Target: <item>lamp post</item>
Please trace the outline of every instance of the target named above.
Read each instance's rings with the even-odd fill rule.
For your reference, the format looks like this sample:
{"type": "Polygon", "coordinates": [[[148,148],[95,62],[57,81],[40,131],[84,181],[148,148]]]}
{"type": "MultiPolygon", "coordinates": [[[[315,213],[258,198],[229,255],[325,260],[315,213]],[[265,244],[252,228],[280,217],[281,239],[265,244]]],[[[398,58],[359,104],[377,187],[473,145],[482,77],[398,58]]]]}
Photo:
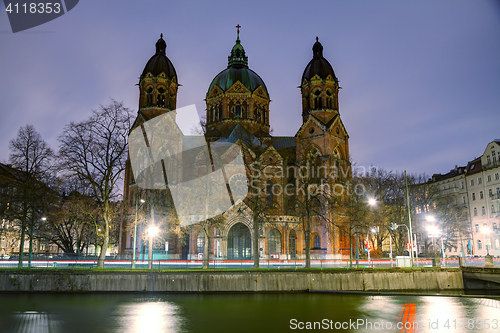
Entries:
{"type": "Polygon", "coordinates": [[[366,242],[367,246],[368,260],[368,265],[370,265],[370,254],[371,250],[369,242],[369,233],[370,231],[375,234],[378,231],[374,228],[370,229],[372,230],[368,230],[367,235],[366,242]]]}
{"type": "Polygon", "coordinates": [[[134,224],[134,229],[133,248],[132,267],[132,269],[135,269],[136,265],[136,256],[137,236],[137,228],[138,216],[139,196],[138,186],[137,185],[136,193],[135,197],[136,197],[135,217],[134,224]]]}
{"type": "MultiPolygon", "coordinates": [[[[367,246],[368,260],[368,264],[370,264],[370,255],[369,242],[368,236],[369,232],[367,234],[367,246]]],[[[368,200],[368,204],[373,207],[376,206],[377,201],[373,198],[371,198],[368,200]]],[[[375,233],[377,231],[374,229],[371,230],[375,233]]],[[[357,260],[359,256],[357,250],[357,260]]],[[[358,259],[357,262],[358,264],[358,259]]]]}
{"type": "Polygon", "coordinates": [[[158,233],[158,229],[156,226],[152,225],[153,226],[150,226],[148,230],[149,238],[149,243],[148,262],[148,269],[152,269],[153,257],[152,259],[153,241],[153,237],[158,233]]]}

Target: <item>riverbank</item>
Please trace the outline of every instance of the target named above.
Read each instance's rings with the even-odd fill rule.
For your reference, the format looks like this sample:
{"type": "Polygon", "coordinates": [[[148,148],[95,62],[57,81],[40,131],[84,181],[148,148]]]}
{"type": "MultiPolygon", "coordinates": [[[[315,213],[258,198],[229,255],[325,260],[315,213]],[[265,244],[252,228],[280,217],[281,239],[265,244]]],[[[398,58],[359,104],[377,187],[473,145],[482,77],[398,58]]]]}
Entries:
{"type": "Polygon", "coordinates": [[[100,292],[166,292],[177,293],[248,292],[303,292],[312,290],[335,291],[357,291],[361,292],[378,291],[464,290],[463,270],[457,269],[401,269],[365,270],[307,270],[253,271],[249,270],[233,271],[111,271],[67,270],[10,270],[0,271],[0,292],[75,292],[79,293],[100,292]]]}

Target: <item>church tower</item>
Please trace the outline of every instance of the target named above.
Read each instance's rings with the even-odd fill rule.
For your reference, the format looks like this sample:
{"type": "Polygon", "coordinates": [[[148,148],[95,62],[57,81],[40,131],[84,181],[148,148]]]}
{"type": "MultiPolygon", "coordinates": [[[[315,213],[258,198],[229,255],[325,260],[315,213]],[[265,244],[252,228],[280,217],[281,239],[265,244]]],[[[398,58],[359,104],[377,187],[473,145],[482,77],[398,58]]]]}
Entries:
{"type": "Polygon", "coordinates": [[[308,64],[303,72],[301,86],[300,86],[302,97],[302,115],[304,123],[308,115],[312,114],[324,123],[328,123],[332,117],[338,114],[338,93],[339,87],[337,78],[330,63],[323,56],[323,47],[316,36],[316,41],[312,48],[313,52],[313,58],[308,64]]]}
{"type": "Polygon", "coordinates": [[[178,88],[177,75],[174,67],[172,63],[166,55],[166,50],[167,46],[162,33],[160,38],[156,44],[156,52],[148,61],[140,77],[139,86],[140,91],[139,102],[139,114],[148,120],[169,111],[176,109],[177,93],[178,88]]]}
{"type": "Polygon", "coordinates": [[[236,42],[231,51],[231,53],[228,57],[228,66],[213,79],[206,95],[207,112],[206,116],[207,128],[207,133],[209,137],[216,138],[225,135],[237,125],[242,126],[245,130],[258,137],[269,137],[269,110],[270,98],[266,86],[260,76],[249,68],[248,63],[248,58],[240,40],[239,33],[240,26],[238,24],[237,37],[236,42]]]}
{"type": "MultiPolygon", "coordinates": [[[[156,44],[156,53],[148,60],[139,80],[139,103],[137,116],[132,126],[132,130],[151,119],[176,109],[178,84],[176,71],[171,61],[166,55],[166,50],[167,46],[162,33],[156,44]]],[[[135,201],[135,190],[130,189],[135,186],[135,182],[133,178],[130,162],[128,159],[125,174],[124,199],[128,201],[131,206],[135,201]]],[[[173,114],[172,120],[175,120],[175,114],[173,114]]]]}

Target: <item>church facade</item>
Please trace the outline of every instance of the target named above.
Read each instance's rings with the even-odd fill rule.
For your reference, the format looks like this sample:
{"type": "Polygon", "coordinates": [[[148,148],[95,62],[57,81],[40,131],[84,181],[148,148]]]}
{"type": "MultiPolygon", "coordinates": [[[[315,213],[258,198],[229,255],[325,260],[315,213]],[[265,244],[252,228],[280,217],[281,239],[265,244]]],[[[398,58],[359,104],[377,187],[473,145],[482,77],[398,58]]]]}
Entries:
{"type": "MultiPolygon", "coordinates": [[[[155,242],[153,259],[201,259],[205,242],[209,242],[209,258],[249,260],[256,254],[252,243],[255,233],[259,234],[259,257],[275,259],[304,259],[307,245],[310,249],[311,257],[329,259],[349,256],[349,238],[340,212],[335,210],[333,202],[338,199],[332,196],[334,187],[343,185],[349,178],[349,137],[340,117],[338,100],[339,82],[330,63],[323,57],[323,47],[317,37],[313,47],[313,57],[306,66],[300,81],[302,105],[296,107],[302,116],[302,123],[294,136],[273,136],[270,132],[269,116],[272,111],[270,94],[262,78],[248,66],[248,58],[240,39],[238,26],[237,39],[228,56],[228,66],[217,74],[208,87],[206,95],[206,117],[203,134],[208,143],[219,142],[235,144],[241,147],[247,170],[246,174],[227,171],[227,181],[233,189],[249,187],[249,197],[233,191],[231,198],[233,205],[213,224],[193,224],[183,227],[176,223],[175,211],[167,189],[164,193],[142,190],[136,186],[129,162],[125,175],[124,198],[130,212],[127,226],[122,233],[122,252],[129,253],[134,250],[134,234],[137,234],[135,249],[139,259],[145,259],[147,239],[145,232],[148,224],[154,223],[160,227],[162,234],[155,242]],[[252,188],[258,189],[260,201],[249,198],[252,188]]],[[[174,65],[166,55],[167,46],[162,35],[156,44],[156,52],[147,62],[139,81],[139,109],[133,128],[137,128],[149,120],[176,110],[179,81],[174,65]]],[[[200,149],[181,171],[181,178],[197,172],[197,162],[207,160],[207,151],[200,149]]],[[[178,145],[189,145],[189,136],[178,132],[178,145]]]]}

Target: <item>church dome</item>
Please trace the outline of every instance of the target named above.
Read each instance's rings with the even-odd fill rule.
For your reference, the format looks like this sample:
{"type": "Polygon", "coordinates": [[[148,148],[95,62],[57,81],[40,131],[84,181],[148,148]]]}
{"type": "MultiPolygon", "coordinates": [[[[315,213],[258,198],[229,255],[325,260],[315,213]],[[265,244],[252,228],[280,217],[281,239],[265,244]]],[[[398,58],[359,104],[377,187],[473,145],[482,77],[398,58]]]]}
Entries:
{"type": "Polygon", "coordinates": [[[313,58],[308,64],[304,70],[301,83],[305,80],[309,80],[317,75],[322,79],[326,79],[330,74],[334,80],[339,81],[336,77],[333,69],[331,65],[323,56],[323,47],[319,41],[317,36],[316,41],[313,47],[313,58]]]}
{"type": "Polygon", "coordinates": [[[176,72],[174,67],[172,63],[166,55],[166,43],[163,39],[163,33],[160,38],[156,44],[156,53],[150,58],[145,67],[141,76],[141,78],[145,77],[150,72],[153,76],[157,76],[163,72],[167,78],[171,78],[176,77],[176,72]]]}
{"type": "Polygon", "coordinates": [[[231,51],[231,55],[228,58],[228,67],[217,75],[212,81],[207,92],[207,97],[215,85],[225,92],[227,90],[231,87],[238,81],[242,83],[246,88],[252,92],[256,90],[261,85],[268,97],[269,97],[267,89],[261,77],[248,67],[248,58],[241,43],[238,35],[236,42],[231,51]]]}

